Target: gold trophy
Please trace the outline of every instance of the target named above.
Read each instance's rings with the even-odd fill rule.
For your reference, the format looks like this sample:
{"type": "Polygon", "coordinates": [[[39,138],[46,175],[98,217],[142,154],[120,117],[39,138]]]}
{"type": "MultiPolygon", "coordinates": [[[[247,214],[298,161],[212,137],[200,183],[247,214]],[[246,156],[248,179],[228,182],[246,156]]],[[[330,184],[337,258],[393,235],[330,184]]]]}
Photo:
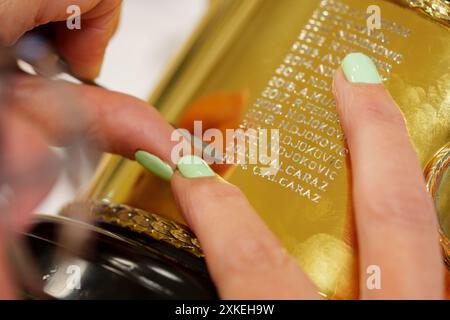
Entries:
{"type": "Polygon", "coordinates": [[[430,161],[425,169],[425,175],[427,182],[427,188],[433,198],[438,216],[438,220],[440,225],[440,240],[444,257],[444,262],[447,267],[446,272],[446,287],[447,299],[450,299],[450,216],[449,212],[450,206],[450,143],[448,143],[436,153],[434,157],[430,161]]]}
{"type": "MultiPolygon", "coordinates": [[[[332,299],[356,298],[358,294],[355,242],[352,218],[351,179],[345,138],[338,122],[331,86],[334,73],[347,53],[357,51],[369,55],[375,62],[388,89],[402,110],[414,145],[423,168],[450,139],[450,3],[444,0],[378,0],[229,0],[211,2],[208,12],[151,97],[150,102],[175,126],[193,131],[193,122],[201,119],[203,128],[234,129],[261,128],[280,129],[280,166],[277,175],[265,175],[258,165],[236,166],[214,166],[215,170],[227,180],[241,188],[256,210],[325,296],[332,299]],[[374,5],[381,18],[378,25],[371,20],[367,10],[374,5]]],[[[148,172],[135,162],[113,155],[105,155],[89,188],[75,203],[87,203],[95,218],[118,228],[168,244],[195,257],[202,257],[200,245],[187,228],[173,201],[169,184],[148,172]]],[[[443,206],[450,203],[447,198],[440,200],[443,206]]]]}

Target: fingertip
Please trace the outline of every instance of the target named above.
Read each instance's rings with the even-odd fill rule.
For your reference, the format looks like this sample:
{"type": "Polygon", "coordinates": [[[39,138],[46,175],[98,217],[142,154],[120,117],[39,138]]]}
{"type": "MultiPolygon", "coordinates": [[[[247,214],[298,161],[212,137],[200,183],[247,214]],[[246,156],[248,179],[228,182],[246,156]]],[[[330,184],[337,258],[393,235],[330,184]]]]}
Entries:
{"type": "Polygon", "coordinates": [[[82,32],[74,31],[63,29],[57,35],[57,43],[58,49],[62,57],[66,62],[71,72],[77,77],[82,80],[92,80],[98,77],[100,73],[104,58],[109,39],[106,35],[86,27],[82,32]]]}
{"type": "Polygon", "coordinates": [[[368,90],[372,89],[379,90],[379,88],[384,88],[382,80],[383,80],[382,76],[380,75],[374,62],[369,56],[356,52],[348,54],[342,61],[340,66],[335,73],[332,84],[332,90],[338,101],[346,98],[346,95],[357,89],[364,89],[368,90]]]}
{"type": "Polygon", "coordinates": [[[140,150],[135,153],[135,160],[150,172],[164,180],[170,181],[173,175],[173,169],[170,164],[164,161],[157,156],[143,150],[140,150]]]}
{"type": "Polygon", "coordinates": [[[379,73],[376,65],[372,59],[368,56],[362,53],[358,52],[351,52],[342,60],[341,67],[345,76],[348,81],[352,83],[371,84],[382,84],[382,78],[379,73]]]}
{"type": "Polygon", "coordinates": [[[177,166],[182,175],[187,178],[196,178],[213,177],[217,175],[210,167],[206,162],[206,161],[199,157],[192,155],[184,156],[178,160],[177,166]]]}

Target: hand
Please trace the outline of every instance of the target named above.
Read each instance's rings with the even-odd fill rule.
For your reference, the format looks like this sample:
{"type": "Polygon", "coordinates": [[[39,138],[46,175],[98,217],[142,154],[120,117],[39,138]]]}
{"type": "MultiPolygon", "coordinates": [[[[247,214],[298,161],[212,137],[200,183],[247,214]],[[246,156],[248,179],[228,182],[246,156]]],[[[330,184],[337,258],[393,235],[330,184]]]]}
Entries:
{"type": "MultiPolygon", "coordinates": [[[[349,147],[353,181],[353,200],[356,222],[359,253],[360,281],[360,299],[443,299],[444,272],[438,237],[438,227],[432,202],[426,190],[423,176],[416,154],[410,141],[402,114],[387,91],[380,83],[380,79],[373,63],[365,56],[356,54],[345,58],[342,69],[337,71],[334,81],[334,88],[339,114],[349,147]],[[382,287],[379,291],[366,289],[365,269],[370,265],[378,265],[382,272],[382,287]]],[[[209,270],[221,297],[227,299],[254,298],[275,299],[312,299],[319,298],[317,291],[293,258],[285,252],[280,244],[238,189],[218,177],[185,178],[182,166],[172,179],[172,186],[178,205],[186,220],[198,237],[204,251],[209,270]]],[[[197,173],[208,172],[207,165],[203,163],[203,169],[197,173]]]]}
{"type": "Polygon", "coordinates": [[[119,21],[121,0],[0,0],[0,45],[12,45],[20,38],[22,34],[38,26],[52,22],[59,22],[55,25],[56,31],[56,46],[62,56],[68,63],[75,75],[83,79],[91,79],[96,77],[99,73],[106,47],[117,26],[119,21]],[[81,12],[81,30],[68,30],[65,22],[69,15],[65,10],[71,5],[79,5],[81,12]]]}
{"type": "MultiPolygon", "coordinates": [[[[158,113],[144,102],[126,95],[110,92],[87,86],[81,86],[22,75],[4,77],[0,75],[0,213],[0,299],[16,297],[11,277],[12,272],[7,253],[9,227],[22,232],[29,222],[31,212],[49,191],[56,179],[60,164],[48,148],[48,144],[69,146],[81,138],[91,143],[100,150],[119,154],[132,159],[136,150],[144,149],[163,156],[171,152],[170,136],[173,129],[158,113]],[[12,191],[5,205],[2,192],[5,185],[12,191]]],[[[55,30],[55,45],[76,76],[83,79],[94,79],[99,73],[106,47],[119,22],[121,0],[0,0],[0,46],[12,46],[26,32],[40,25],[55,22],[52,26],[55,30]],[[81,30],[68,30],[66,26],[66,8],[70,5],[79,5],[82,13],[81,30]]]]}

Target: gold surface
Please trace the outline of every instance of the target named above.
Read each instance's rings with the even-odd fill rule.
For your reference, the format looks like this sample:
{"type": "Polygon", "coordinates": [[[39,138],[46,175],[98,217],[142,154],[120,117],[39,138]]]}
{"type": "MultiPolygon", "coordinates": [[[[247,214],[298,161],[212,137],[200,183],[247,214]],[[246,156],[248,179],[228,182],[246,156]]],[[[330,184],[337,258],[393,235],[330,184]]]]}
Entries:
{"type": "MultiPolygon", "coordinates": [[[[351,186],[344,140],[336,116],[331,88],[332,74],[348,51],[360,51],[374,58],[389,90],[403,111],[414,145],[423,166],[450,138],[450,30],[438,19],[434,20],[413,10],[387,1],[361,0],[320,1],[316,0],[234,0],[214,3],[200,27],[152,96],[151,101],[171,123],[188,127],[190,119],[204,120],[204,129],[214,126],[234,128],[239,124],[277,129],[288,121],[289,132],[281,128],[282,168],[275,178],[267,179],[254,174],[255,166],[226,168],[215,168],[228,180],[241,188],[262,217],[288,250],[294,255],[323,293],[334,298],[356,297],[358,289],[356,271],[352,221],[351,186]],[[297,142],[305,142],[318,149],[315,169],[309,169],[288,157],[297,142]],[[380,5],[383,22],[382,29],[369,34],[365,31],[366,8],[372,4],[380,5]],[[325,132],[300,122],[302,116],[312,116],[329,130],[325,132]],[[295,135],[305,129],[320,135],[323,143],[295,135]],[[312,174],[309,180],[304,174],[312,174]]],[[[178,221],[183,222],[173,203],[169,185],[148,173],[136,163],[116,156],[107,155],[103,160],[95,179],[86,195],[88,199],[120,203],[164,215],[178,221]]],[[[314,156],[303,151],[297,156],[308,156],[312,161],[314,156]]]]}

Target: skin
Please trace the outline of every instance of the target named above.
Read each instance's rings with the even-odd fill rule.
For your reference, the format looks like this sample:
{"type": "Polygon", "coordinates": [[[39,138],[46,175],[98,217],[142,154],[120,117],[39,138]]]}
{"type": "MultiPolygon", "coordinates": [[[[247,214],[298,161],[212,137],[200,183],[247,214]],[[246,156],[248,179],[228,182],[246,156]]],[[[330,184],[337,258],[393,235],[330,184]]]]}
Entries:
{"type": "MultiPolygon", "coordinates": [[[[353,197],[360,261],[361,278],[360,299],[439,299],[443,297],[444,273],[438,241],[436,214],[427,192],[417,157],[411,144],[401,112],[382,85],[351,84],[345,78],[339,69],[333,82],[340,118],[347,138],[353,175],[353,197]],[[382,267],[383,285],[381,290],[368,290],[365,285],[365,270],[369,264],[382,267]]],[[[82,135],[100,150],[119,154],[132,159],[136,150],[147,150],[176,167],[170,160],[172,127],[153,109],[144,102],[129,96],[82,85],[63,83],[18,74],[5,85],[8,109],[1,114],[0,121],[4,130],[2,164],[14,192],[8,209],[13,213],[13,228],[19,231],[26,227],[33,209],[48,192],[56,178],[57,170],[47,170],[58,165],[48,148],[49,144],[68,145],[82,135]],[[56,93],[62,91],[77,97],[78,104],[68,107],[56,93]],[[20,182],[14,179],[15,175],[24,172],[41,172],[39,178],[20,182]],[[75,122],[67,113],[80,115],[75,122]]],[[[186,220],[201,242],[209,270],[221,297],[227,299],[318,299],[317,290],[292,257],[285,252],[279,242],[259,217],[239,189],[218,177],[185,179],[176,171],[171,182],[176,201],[186,220]]],[[[111,0],[59,1],[43,0],[16,1],[2,0],[0,4],[0,40],[3,45],[13,44],[24,32],[40,24],[64,20],[66,5],[77,3],[81,6],[86,29],[73,33],[58,27],[57,43],[63,56],[67,59],[75,73],[84,78],[93,78],[98,74],[106,46],[117,25],[120,9],[120,1],[111,0]]],[[[0,298],[16,298],[5,251],[7,234],[4,221],[0,219],[0,298]]]]}

